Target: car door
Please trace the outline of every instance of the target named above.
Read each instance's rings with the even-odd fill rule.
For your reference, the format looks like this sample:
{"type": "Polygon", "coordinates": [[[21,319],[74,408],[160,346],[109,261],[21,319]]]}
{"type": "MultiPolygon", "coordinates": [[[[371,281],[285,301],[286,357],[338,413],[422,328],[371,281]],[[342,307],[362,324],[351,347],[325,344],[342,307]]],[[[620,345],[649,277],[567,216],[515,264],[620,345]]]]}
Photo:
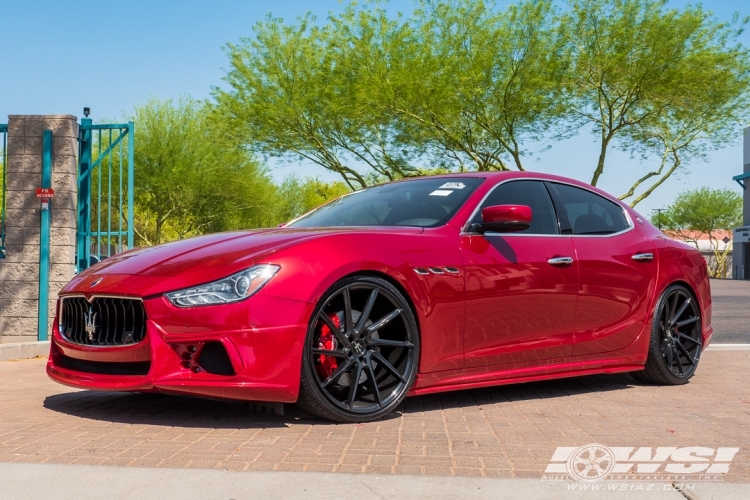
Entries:
{"type": "Polygon", "coordinates": [[[483,201],[470,222],[481,222],[481,209],[493,205],[510,204],[529,205],[532,210],[532,225],[526,230],[518,232],[480,234],[471,230],[469,224],[460,236],[466,283],[465,364],[467,368],[481,366],[520,364],[570,356],[573,348],[573,324],[578,284],[578,265],[574,259],[574,249],[570,235],[561,235],[553,204],[544,182],[533,180],[513,180],[499,184],[483,201]]]}
{"type": "Polygon", "coordinates": [[[548,183],[548,187],[563,218],[567,217],[569,225],[572,229],[576,258],[579,268],[579,292],[575,320],[575,342],[574,355],[587,355],[615,351],[632,344],[648,323],[650,302],[653,294],[657,272],[656,250],[652,242],[640,234],[634,227],[632,222],[620,205],[598,194],[583,188],[559,183],[548,183]]]}

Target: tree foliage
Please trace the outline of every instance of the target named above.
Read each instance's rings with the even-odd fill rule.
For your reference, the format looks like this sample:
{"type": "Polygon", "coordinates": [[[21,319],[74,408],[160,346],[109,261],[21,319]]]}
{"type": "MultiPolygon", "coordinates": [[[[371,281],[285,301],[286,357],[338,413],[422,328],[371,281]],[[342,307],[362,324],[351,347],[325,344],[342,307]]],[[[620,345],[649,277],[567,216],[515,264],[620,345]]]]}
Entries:
{"type": "Polygon", "coordinates": [[[290,175],[278,186],[277,218],[281,222],[287,222],[321,205],[330,200],[343,195],[351,191],[344,183],[340,182],[327,183],[313,178],[300,179],[297,175],[290,175]]]}
{"type": "MultiPolygon", "coordinates": [[[[274,226],[292,219],[331,199],[350,191],[342,182],[327,183],[318,179],[290,176],[279,185],[275,184],[269,174],[250,153],[232,142],[205,104],[187,98],[177,102],[153,100],[135,108],[132,118],[135,123],[135,233],[137,246],[146,246],[211,232],[274,226]]],[[[119,196],[119,174],[114,170],[113,204],[124,198],[119,196]]],[[[96,171],[92,179],[95,189],[101,175],[106,176],[108,171],[104,163],[102,172],[96,171]]],[[[92,199],[93,213],[98,213],[98,196],[92,199]]],[[[102,213],[107,214],[109,209],[104,198],[102,202],[102,213]]],[[[118,164],[120,151],[115,149],[113,163],[118,164]]],[[[112,207],[113,214],[120,214],[119,205],[112,207]]],[[[99,148],[95,143],[95,158],[99,148]]]]}
{"type": "Polygon", "coordinates": [[[742,225],[742,195],[728,189],[712,189],[704,187],[697,189],[680,193],[673,204],[654,218],[653,222],[658,225],[669,234],[680,240],[692,243],[698,249],[698,240],[708,238],[715,258],[714,264],[710,269],[711,275],[715,277],[724,277],[726,273],[726,260],[731,248],[731,244],[726,245],[725,249],[720,250],[719,240],[716,235],[717,231],[730,231],[734,228],[742,225]]]}
{"type": "Polygon", "coordinates": [[[571,136],[583,128],[593,129],[599,140],[599,157],[592,169],[591,184],[597,184],[606,169],[607,154],[614,146],[657,165],[637,178],[621,197],[636,205],[682,166],[733,139],[736,119],[747,112],[750,56],[736,41],[743,22],[719,22],[700,6],[669,10],[664,0],[571,0],[562,10],[549,0],[523,0],[504,9],[482,0],[418,0],[413,16],[389,16],[380,5],[351,5],[322,24],[309,14],[290,24],[272,16],[255,26],[255,35],[227,48],[230,65],[225,78],[228,88],[214,90],[214,112],[224,120],[233,139],[259,155],[294,161],[305,159],[338,174],[351,189],[377,182],[440,171],[525,169],[525,159],[545,144],[571,136]]]}
{"type": "Polygon", "coordinates": [[[272,204],[267,202],[275,196],[275,188],[264,169],[244,151],[230,146],[214,131],[201,103],[184,98],[178,102],[154,100],[136,108],[133,117],[135,124],[135,183],[137,187],[135,194],[135,231],[140,244],[150,245],[203,233],[273,224],[276,218],[272,204]]]}
{"type": "Polygon", "coordinates": [[[750,69],[747,49],[735,44],[738,33],[733,23],[719,23],[700,6],[687,6],[683,10],[667,9],[667,0],[572,0],[570,10],[561,19],[561,24],[568,37],[572,59],[570,83],[577,102],[573,112],[599,136],[600,154],[590,183],[595,186],[604,172],[607,152],[614,143],[628,151],[658,158],[658,167],[637,179],[621,199],[631,198],[633,207],[650,194],[681,166],[685,160],[701,156],[705,151],[722,146],[734,138],[736,120],[748,111],[747,87],[750,82],[750,69]]]}

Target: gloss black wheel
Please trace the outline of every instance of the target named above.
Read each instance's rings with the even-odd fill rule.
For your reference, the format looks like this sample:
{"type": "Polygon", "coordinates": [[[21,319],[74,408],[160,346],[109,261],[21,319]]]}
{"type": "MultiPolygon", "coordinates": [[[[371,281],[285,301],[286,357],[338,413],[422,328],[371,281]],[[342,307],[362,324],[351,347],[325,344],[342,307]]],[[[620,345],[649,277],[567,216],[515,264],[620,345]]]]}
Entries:
{"type": "Polygon", "coordinates": [[[360,422],[377,418],[393,410],[403,399],[416,377],[419,347],[419,339],[415,320],[408,303],[400,292],[384,279],[367,276],[360,276],[340,280],[323,297],[314,312],[309,325],[303,356],[303,367],[299,403],[310,412],[325,418],[342,422],[360,422]]]}
{"type": "Polygon", "coordinates": [[[665,291],[657,304],[654,315],[649,353],[644,371],[632,373],[636,379],[643,382],[670,385],[684,384],[693,376],[697,368],[702,350],[702,325],[699,306],[693,294],[683,285],[673,285],[665,291]]]}

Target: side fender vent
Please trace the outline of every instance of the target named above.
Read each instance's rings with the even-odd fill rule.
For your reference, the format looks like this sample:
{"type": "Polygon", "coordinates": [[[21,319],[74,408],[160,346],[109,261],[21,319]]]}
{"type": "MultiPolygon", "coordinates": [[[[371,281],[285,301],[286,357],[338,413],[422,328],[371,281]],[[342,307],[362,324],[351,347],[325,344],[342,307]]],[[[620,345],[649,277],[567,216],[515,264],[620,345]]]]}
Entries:
{"type": "Polygon", "coordinates": [[[222,343],[218,342],[208,342],[203,347],[197,360],[197,364],[207,372],[212,374],[229,376],[236,375],[226,350],[222,343]]]}

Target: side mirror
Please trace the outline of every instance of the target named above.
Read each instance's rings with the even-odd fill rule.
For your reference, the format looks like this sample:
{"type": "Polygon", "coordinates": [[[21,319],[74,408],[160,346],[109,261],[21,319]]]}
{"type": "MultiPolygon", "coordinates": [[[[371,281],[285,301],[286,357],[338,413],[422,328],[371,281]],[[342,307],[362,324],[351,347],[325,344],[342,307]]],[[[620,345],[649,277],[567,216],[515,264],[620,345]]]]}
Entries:
{"type": "Polygon", "coordinates": [[[481,210],[482,219],[481,223],[473,225],[475,230],[481,233],[489,231],[498,232],[512,232],[521,231],[529,228],[532,221],[532,211],[530,207],[525,205],[498,205],[487,207],[481,210]]]}

